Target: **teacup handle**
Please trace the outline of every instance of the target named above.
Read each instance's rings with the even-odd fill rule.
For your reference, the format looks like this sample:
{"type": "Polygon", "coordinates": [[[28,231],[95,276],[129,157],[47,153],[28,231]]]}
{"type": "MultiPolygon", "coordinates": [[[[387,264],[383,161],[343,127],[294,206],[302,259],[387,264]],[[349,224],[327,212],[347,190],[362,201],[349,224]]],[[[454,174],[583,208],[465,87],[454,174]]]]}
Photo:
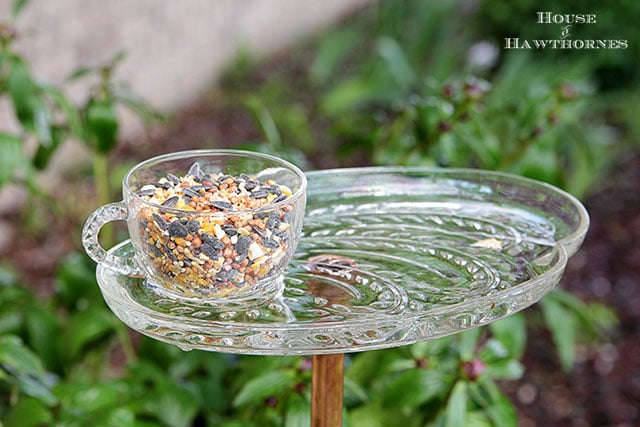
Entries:
{"type": "Polygon", "coordinates": [[[101,245],[98,238],[100,230],[106,223],[116,221],[126,221],[128,217],[128,211],[124,201],[107,204],[95,210],[88,218],[84,226],[82,233],[82,243],[88,255],[96,262],[120,273],[130,276],[142,276],[143,273],[136,263],[134,257],[121,257],[106,251],[101,245]]]}

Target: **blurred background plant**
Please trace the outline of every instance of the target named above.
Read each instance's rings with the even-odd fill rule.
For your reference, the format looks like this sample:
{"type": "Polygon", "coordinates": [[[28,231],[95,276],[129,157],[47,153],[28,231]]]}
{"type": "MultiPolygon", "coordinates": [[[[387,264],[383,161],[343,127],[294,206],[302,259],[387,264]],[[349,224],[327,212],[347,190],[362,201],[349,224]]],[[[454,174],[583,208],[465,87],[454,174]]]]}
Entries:
{"type": "MultiPolygon", "coordinates": [[[[0,96],[10,99],[19,127],[16,133],[0,132],[0,187],[11,182],[23,185],[34,195],[47,198],[47,194],[36,180],[36,173],[47,168],[52,157],[67,140],[81,141],[90,149],[93,162],[93,173],[98,203],[104,204],[111,200],[110,178],[107,157],[116,147],[118,142],[119,120],[116,109],[123,107],[145,122],[160,119],[159,114],[137,96],[123,83],[114,78],[114,70],[125,57],[124,53],[120,52],[103,64],[93,67],[79,67],[68,76],[67,83],[80,79],[90,79],[93,83],[89,89],[85,99],[79,106],[73,103],[64,88],[42,82],[31,72],[28,60],[12,48],[15,40],[21,36],[15,22],[29,2],[22,0],[14,3],[11,17],[0,24],[0,96]]],[[[106,242],[113,242],[112,230],[108,227],[103,236],[106,242]]],[[[56,213],[55,200],[48,200],[50,209],[56,213]]]]}
{"type": "MultiPolygon", "coordinates": [[[[214,90],[215,108],[245,112],[259,136],[244,147],[274,153],[310,168],[374,164],[468,167],[502,170],[550,182],[584,198],[598,191],[613,161],[639,141],[640,95],[637,88],[638,75],[630,52],[596,52],[587,56],[576,52],[505,52],[501,47],[502,37],[552,37],[532,24],[539,3],[453,0],[439,1],[378,1],[320,36],[274,58],[258,61],[243,53],[214,90]]],[[[309,424],[310,359],[302,357],[254,357],[183,351],[132,333],[106,308],[96,284],[93,264],[77,251],[59,261],[52,292],[43,298],[6,263],[0,270],[0,418],[5,426],[84,425],[151,426],[301,426],[309,424]]],[[[560,289],[544,299],[538,307],[485,327],[454,336],[402,348],[348,355],[345,384],[345,426],[517,426],[516,409],[502,390],[504,383],[520,379],[526,367],[521,363],[528,336],[546,329],[555,343],[560,366],[569,373],[581,346],[601,340],[615,328],[615,314],[603,304],[582,301],[560,289]]],[[[76,139],[87,144],[93,160],[92,175],[98,196],[96,207],[114,196],[108,185],[130,159],[118,155],[119,105],[130,108],[145,121],[158,115],[113,77],[122,54],[99,66],[77,69],[70,79],[90,78],[96,82],[80,105],[71,102],[62,88],[41,83],[30,71],[27,59],[11,48],[18,33],[14,24],[26,1],[17,1],[13,17],[0,26],[0,96],[9,97],[20,126],[19,133],[0,132],[0,186],[16,180],[46,199],[54,212],[59,201],[44,194],[35,177],[65,140],[76,139]]],[[[636,2],[627,2],[610,20],[616,28],[599,25],[591,37],[629,39],[630,49],[637,49],[636,33],[621,25],[638,9],[636,2]]],[[[593,10],[603,17],[619,10],[594,4],[593,10]]],[[[220,141],[193,141],[193,148],[216,144],[220,141]]],[[[152,152],[150,147],[130,147],[130,151],[152,152]]]]}

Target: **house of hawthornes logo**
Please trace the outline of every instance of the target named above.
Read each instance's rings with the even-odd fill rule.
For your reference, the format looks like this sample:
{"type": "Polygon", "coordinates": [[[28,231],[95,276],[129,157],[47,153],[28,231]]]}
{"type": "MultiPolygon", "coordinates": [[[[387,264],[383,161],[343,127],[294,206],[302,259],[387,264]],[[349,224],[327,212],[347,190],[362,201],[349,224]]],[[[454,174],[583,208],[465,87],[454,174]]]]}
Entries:
{"type": "Polygon", "coordinates": [[[535,39],[525,39],[517,37],[505,37],[503,49],[539,50],[548,49],[569,49],[584,50],[607,49],[628,49],[628,41],[616,39],[588,39],[572,38],[574,29],[583,25],[597,25],[597,18],[596,14],[572,14],[556,13],[548,11],[536,12],[536,23],[543,25],[555,25],[557,32],[557,38],[535,39]]]}

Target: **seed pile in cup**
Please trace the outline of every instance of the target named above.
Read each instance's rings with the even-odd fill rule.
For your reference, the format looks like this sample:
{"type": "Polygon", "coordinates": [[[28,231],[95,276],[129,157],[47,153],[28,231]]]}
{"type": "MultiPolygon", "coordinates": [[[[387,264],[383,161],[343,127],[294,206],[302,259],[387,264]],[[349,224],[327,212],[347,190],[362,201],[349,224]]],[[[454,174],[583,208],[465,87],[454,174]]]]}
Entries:
{"type": "Polygon", "coordinates": [[[271,180],[262,181],[244,174],[233,176],[221,174],[212,175],[203,173],[196,162],[182,178],[169,174],[157,182],[143,186],[136,194],[147,201],[162,207],[145,207],[140,213],[142,238],[154,268],[170,278],[171,286],[190,296],[228,296],[240,288],[251,287],[260,279],[266,276],[285,254],[291,233],[290,218],[291,205],[283,204],[273,209],[265,209],[258,212],[246,212],[283,201],[293,194],[290,189],[271,180]],[[179,212],[175,209],[194,212],[179,212]]]}

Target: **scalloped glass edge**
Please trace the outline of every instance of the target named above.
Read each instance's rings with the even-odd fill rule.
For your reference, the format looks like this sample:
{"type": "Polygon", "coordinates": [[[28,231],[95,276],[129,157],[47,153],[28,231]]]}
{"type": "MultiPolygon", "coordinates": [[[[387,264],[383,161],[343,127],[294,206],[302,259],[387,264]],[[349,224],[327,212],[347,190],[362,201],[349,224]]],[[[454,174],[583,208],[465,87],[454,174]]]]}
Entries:
{"type": "MultiPolygon", "coordinates": [[[[535,303],[553,289],[560,280],[568,258],[579,248],[588,227],[589,219],[585,208],[575,197],[549,184],[504,173],[465,169],[386,168],[352,168],[308,173],[311,193],[315,181],[324,177],[335,178],[337,171],[341,180],[350,176],[366,174],[433,174],[459,180],[466,176],[483,177],[492,176],[542,187],[571,203],[580,217],[578,225],[572,232],[557,241],[551,255],[554,260],[550,268],[541,275],[499,292],[469,301],[428,310],[422,313],[402,317],[377,314],[374,319],[365,316],[352,320],[303,323],[288,322],[265,324],[254,324],[245,322],[201,320],[160,313],[134,302],[135,307],[113,295],[113,287],[109,289],[118,274],[102,266],[98,266],[97,277],[106,302],[118,317],[132,328],[155,339],[176,345],[186,350],[195,349],[243,354],[290,355],[343,353],[394,347],[449,335],[471,328],[484,325],[526,308],[535,303]],[[375,320],[375,325],[369,324],[371,320],[375,320]]],[[[109,251],[116,252],[124,249],[128,242],[124,242],[109,251]]]]}
{"type": "MultiPolygon", "coordinates": [[[[421,313],[402,317],[378,314],[374,326],[367,319],[332,322],[255,324],[238,322],[209,321],[164,314],[135,303],[135,310],[131,310],[131,301],[123,302],[125,289],[121,286],[117,288],[118,295],[107,289],[120,274],[101,266],[97,270],[98,282],[107,304],[117,317],[134,330],[155,339],[178,346],[184,350],[196,349],[229,353],[261,355],[300,355],[344,353],[395,347],[454,334],[469,329],[485,325],[522,310],[534,304],[556,287],[560,280],[568,259],[565,249],[559,246],[553,249],[554,263],[544,274],[500,292],[473,300],[425,311],[421,313]]],[[[125,247],[130,242],[126,241],[111,249],[116,251],[125,247]]]]}

